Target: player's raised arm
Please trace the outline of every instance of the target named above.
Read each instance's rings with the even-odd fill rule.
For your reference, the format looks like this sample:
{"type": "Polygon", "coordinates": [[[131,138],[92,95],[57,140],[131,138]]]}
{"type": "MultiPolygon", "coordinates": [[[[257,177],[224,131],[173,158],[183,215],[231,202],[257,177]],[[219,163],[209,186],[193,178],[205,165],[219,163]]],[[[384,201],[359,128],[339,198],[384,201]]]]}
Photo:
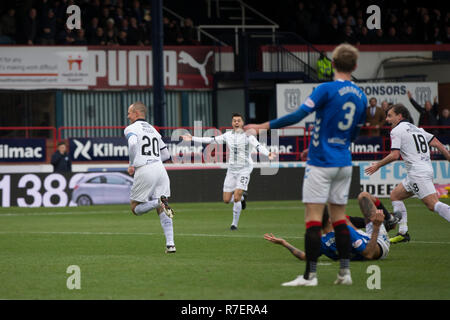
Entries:
{"type": "Polygon", "coordinates": [[[199,137],[193,136],[189,134],[185,134],[187,135],[181,135],[181,138],[185,141],[191,141],[203,143],[207,144],[211,143],[215,143],[222,144],[225,142],[224,135],[224,134],[218,136],[208,137],[199,137]]]}
{"type": "Polygon", "coordinates": [[[430,141],[429,146],[437,148],[440,152],[440,153],[444,155],[445,158],[449,161],[450,161],[450,153],[442,143],[435,137],[430,141]]]}
{"type": "Polygon", "coordinates": [[[384,215],[382,210],[379,209],[378,208],[374,214],[372,214],[371,219],[370,219],[373,224],[373,232],[372,230],[371,238],[368,243],[366,247],[361,253],[365,258],[369,260],[378,259],[381,255],[381,250],[377,243],[380,227],[384,220],[384,215]]]}

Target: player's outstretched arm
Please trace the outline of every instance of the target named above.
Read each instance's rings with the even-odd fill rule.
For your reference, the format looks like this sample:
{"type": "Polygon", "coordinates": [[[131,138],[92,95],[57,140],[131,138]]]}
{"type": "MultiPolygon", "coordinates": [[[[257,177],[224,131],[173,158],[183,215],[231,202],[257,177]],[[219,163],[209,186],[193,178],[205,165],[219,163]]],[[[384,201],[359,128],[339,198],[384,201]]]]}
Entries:
{"type": "Polygon", "coordinates": [[[377,171],[378,169],[387,164],[394,161],[398,160],[400,157],[400,151],[396,149],[394,150],[392,150],[391,153],[386,156],[386,157],[379,161],[374,163],[370,166],[365,169],[365,173],[369,175],[371,175],[377,171]]]}
{"type": "Polygon", "coordinates": [[[377,209],[375,213],[371,217],[371,221],[373,224],[373,230],[371,236],[371,238],[368,243],[365,249],[361,253],[365,258],[369,260],[373,260],[378,259],[381,255],[381,250],[377,243],[377,241],[381,224],[384,220],[384,215],[382,210],[378,209],[377,209]]]}
{"type": "Polygon", "coordinates": [[[283,246],[289,250],[294,256],[301,260],[306,260],[306,254],[302,251],[296,248],[289,243],[285,240],[281,238],[279,238],[275,237],[271,232],[270,234],[266,233],[263,238],[273,243],[282,245],[283,246]]]}
{"type": "Polygon", "coordinates": [[[435,136],[429,144],[431,146],[436,148],[441,152],[448,161],[450,161],[450,153],[442,143],[441,143],[435,136]]]}

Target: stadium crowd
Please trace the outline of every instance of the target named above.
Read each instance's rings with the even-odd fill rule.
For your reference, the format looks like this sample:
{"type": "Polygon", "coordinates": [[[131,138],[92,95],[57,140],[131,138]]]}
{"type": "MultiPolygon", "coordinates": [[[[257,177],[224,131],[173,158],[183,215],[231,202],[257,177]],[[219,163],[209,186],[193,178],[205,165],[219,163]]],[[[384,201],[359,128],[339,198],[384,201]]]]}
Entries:
{"type": "MultiPolygon", "coordinates": [[[[275,1],[265,2],[249,0],[244,1],[280,24],[280,31],[293,31],[313,44],[335,44],[346,42],[353,44],[435,44],[450,43],[450,11],[432,1],[408,1],[404,0],[386,1],[344,0],[323,1],[303,0],[287,0],[280,3],[275,1]],[[373,4],[378,4],[381,10],[381,30],[368,30],[366,26],[367,13],[366,8],[373,4]]],[[[151,10],[149,0],[21,0],[0,3],[0,44],[85,45],[151,45],[151,10]],[[80,7],[82,16],[82,30],[69,30],[64,26],[67,19],[66,8],[74,3],[80,7]]],[[[184,22],[164,16],[164,44],[169,45],[198,45],[193,19],[200,23],[206,14],[200,8],[196,13],[192,9],[188,12],[197,15],[190,18],[183,12],[177,12],[185,17],[184,22]]],[[[170,1],[164,4],[176,11],[184,11],[186,4],[170,1]]]]}
{"type": "MultiPolygon", "coordinates": [[[[33,1],[23,1],[20,6],[15,2],[2,3],[0,9],[0,44],[61,45],[151,45],[151,12],[149,1],[139,0],[85,0],[81,1],[67,0],[41,0],[33,1]],[[66,26],[68,14],[66,13],[67,7],[73,4],[79,5],[81,12],[81,29],[70,30],[66,26]]],[[[166,15],[163,19],[164,33],[164,44],[169,45],[194,45],[198,43],[195,38],[195,31],[192,19],[186,17],[181,24],[178,20],[171,20],[166,15]]]]}

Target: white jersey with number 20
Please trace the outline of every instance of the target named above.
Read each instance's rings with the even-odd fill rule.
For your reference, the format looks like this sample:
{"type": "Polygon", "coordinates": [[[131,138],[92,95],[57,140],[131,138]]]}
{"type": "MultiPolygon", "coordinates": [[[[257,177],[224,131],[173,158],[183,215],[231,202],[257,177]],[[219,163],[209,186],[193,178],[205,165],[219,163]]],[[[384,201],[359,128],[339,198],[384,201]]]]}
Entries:
{"type": "Polygon", "coordinates": [[[136,153],[134,157],[133,163],[129,164],[135,167],[139,167],[157,161],[161,161],[161,150],[166,147],[165,143],[163,142],[159,133],[154,127],[144,120],[139,119],[124,129],[124,133],[128,141],[134,135],[137,139],[137,144],[136,153]]]}

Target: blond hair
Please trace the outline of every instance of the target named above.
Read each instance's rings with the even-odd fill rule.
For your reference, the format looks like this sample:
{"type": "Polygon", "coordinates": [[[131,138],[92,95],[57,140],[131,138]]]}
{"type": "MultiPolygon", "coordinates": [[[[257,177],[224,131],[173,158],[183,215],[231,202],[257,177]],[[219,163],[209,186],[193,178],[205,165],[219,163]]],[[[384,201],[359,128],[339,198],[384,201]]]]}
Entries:
{"type": "Polygon", "coordinates": [[[145,118],[147,113],[147,108],[143,102],[137,101],[132,104],[132,110],[138,113],[145,118]]]}
{"type": "Polygon", "coordinates": [[[334,49],[332,55],[332,60],[334,64],[335,69],[339,72],[350,73],[354,71],[356,67],[357,61],[359,56],[359,52],[357,48],[349,44],[341,44],[334,49]]]}

